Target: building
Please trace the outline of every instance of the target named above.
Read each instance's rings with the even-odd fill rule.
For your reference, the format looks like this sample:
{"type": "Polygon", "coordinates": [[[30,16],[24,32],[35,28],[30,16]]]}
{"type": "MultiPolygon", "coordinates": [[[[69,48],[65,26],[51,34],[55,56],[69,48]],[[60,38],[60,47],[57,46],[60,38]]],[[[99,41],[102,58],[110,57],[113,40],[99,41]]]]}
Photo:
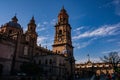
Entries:
{"type": "Polygon", "coordinates": [[[54,80],[69,80],[74,78],[74,68],[75,62],[73,54],[73,49],[71,37],[71,27],[69,23],[69,17],[66,11],[63,6],[58,15],[58,21],[55,26],[55,35],[54,39],[53,50],[49,50],[46,48],[37,45],[37,38],[38,36],[36,30],[36,25],[34,17],[32,17],[32,18],[28,24],[27,31],[24,32],[21,26],[18,22],[18,20],[16,16],[13,17],[12,20],[6,23],[0,27],[0,66],[1,74],[4,75],[17,74],[22,69],[19,67],[25,63],[33,63],[39,65],[39,66],[42,70],[41,75],[42,73],[42,77],[43,77],[54,80]]]}
{"type": "MultiPolygon", "coordinates": [[[[110,63],[106,63],[98,62],[100,63],[96,62],[98,63],[94,63],[89,60],[90,61],[88,61],[85,63],[83,63],[75,64],[75,74],[76,78],[87,78],[91,77],[96,74],[96,75],[109,74],[107,73],[112,74],[114,71],[112,66],[110,63]]],[[[120,66],[119,64],[118,66],[120,66]]]]}

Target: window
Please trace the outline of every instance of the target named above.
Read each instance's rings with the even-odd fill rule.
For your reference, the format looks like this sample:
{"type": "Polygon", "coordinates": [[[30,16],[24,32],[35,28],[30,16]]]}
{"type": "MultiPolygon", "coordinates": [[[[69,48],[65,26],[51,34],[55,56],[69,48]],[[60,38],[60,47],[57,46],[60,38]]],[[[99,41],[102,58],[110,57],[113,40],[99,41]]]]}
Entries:
{"type": "Polygon", "coordinates": [[[29,36],[26,36],[26,41],[29,41],[29,36]]]}
{"type": "Polygon", "coordinates": [[[60,53],[60,51],[57,52],[60,53]]]}
{"type": "Polygon", "coordinates": [[[45,61],[45,64],[48,64],[47,58],[45,61]]]}
{"type": "Polygon", "coordinates": [[[49,64],[52,64],[52,59],[50,59],[49,64]]]}
{"type": "Polygon", "coordinates": [[[34,59],[34,64],[36,64],[36,61],[34,59]]]}
{"type": "Polygon", "coordinates": [[[24,55],[28,55],[28,47],[26,45],[24,48],[24,55]]]}
{"type": "Polygon", "coordinates": [[[0,64],[0,76],[2,74],[3,70],[3,66],[4,65],[0,64]]]}
{"type": "Polygon", "coordinates": [[[12,30],[9,30],[9,34],[13,33],[12,32],[12,30]]]}
{"type": "Polygon", "coordinates": [[[49,72],[52,72],[52,69],[50,67],[49,72]]]}
{"type": "Polygon", "coordinates": [[[62,30],[59,30],[59,35],[62,35],[62,30]]]}
{"type": "Polygon", "coordinates": [[[39,60],[39,64],[41,64],[41,60],[39,60]]]}
{"type": "Polygon", "coordinates": [[[38,56],[39,54],[40,53],[36,53],[35,56],[38,56]]]}
{"type": "Polygon", "coordinates": [[[4,29],[2,29],[1,31],[3,34],[4,30],[4,29]]]}
{"type": "Polygon", "coordinates": [[[30,25],[30,29],[32,30],[33,29],[30,25]]]}

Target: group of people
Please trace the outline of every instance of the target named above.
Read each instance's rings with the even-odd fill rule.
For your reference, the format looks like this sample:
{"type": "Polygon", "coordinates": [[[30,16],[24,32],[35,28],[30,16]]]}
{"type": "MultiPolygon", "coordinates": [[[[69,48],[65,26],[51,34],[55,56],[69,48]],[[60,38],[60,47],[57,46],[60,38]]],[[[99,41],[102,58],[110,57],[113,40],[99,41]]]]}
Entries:
{"type": "Polygon", "coordinates": [[[94,79],[95,80],[120,80],[120,73],[116,73],[116,72],[112,74],[107,73],[107,74],[96,75],[94,79]]]}

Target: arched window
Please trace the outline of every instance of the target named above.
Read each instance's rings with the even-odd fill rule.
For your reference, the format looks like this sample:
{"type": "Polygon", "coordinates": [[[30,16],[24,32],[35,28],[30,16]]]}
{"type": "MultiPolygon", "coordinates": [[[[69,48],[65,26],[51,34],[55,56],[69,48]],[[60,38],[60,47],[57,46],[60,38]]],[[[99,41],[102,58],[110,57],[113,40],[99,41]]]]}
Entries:
{"type": "Polygon", "coordinates": [[[59,35],[62,35],[62,30],[59,30],[59,35]]]}

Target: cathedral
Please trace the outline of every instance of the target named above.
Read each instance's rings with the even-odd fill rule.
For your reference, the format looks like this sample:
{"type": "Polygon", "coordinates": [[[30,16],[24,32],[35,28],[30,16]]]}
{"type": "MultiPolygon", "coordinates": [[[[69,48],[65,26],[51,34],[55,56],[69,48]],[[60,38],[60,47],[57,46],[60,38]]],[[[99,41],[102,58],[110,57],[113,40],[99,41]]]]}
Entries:
{"type": "MultiPolygon", "coordinates": [[[[14,16],[11,20],[0,27],[0,75],[10,75],[12,74],[17,75],[24,72],[21,71],[21,66],[29,63],[37,65],[41,70],[39,76],[45,80],[73,80],[74,76],[75,64],[75,60],[73,54],[73,48],[71,37],[71,29],[72,29],[69,23],[69,16],[64,8],[64,6],[60,11],[58,15],[58,20],[55,26],[54,25],[55,31],[54,38],[54,42],[52,46],[53,49],[52,50],[48,50],[47,48],[42,47],[39,45],[37,45],[37,38],[38,36],[36,30],[36,25],[34,17],[32,17],[27,26],[27,30],[24,32],[21,26],[18,22],[18,20],[16,16],[14,16]]],[[[27,75],[27,73],[23,73],[26,75],[27,75]]],[[[28,68],[30,67],[29,65],[28,68]]]]}

